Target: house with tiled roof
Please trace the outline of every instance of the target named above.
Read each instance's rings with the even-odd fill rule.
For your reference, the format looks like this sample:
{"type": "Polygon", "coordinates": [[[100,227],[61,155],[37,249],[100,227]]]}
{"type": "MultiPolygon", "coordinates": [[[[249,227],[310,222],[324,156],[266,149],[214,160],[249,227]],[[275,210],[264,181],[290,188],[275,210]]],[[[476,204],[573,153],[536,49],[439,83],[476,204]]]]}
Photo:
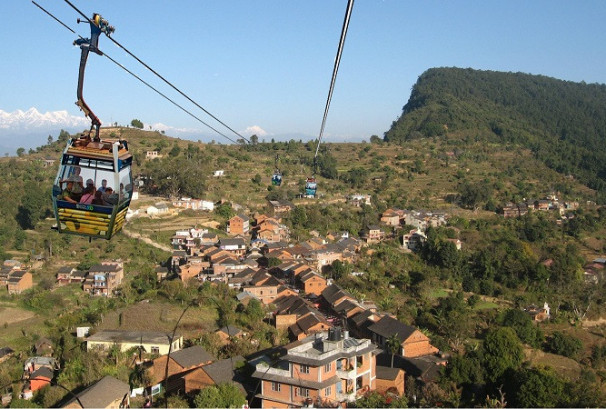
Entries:
{"type": "Polygon", "coordinates": [[[105,376],[97,382],[78,393],[62,407],[71,409],[80,408],[125,408],[130,407],[130,388],[129,384],[121,381],[111,376],[105,376]]]}
{"type": "Polygon", "coordinates": [[[397,336],[400,342],[400,348],[397,353],[405,357],[415,357],[434,354],[438,352],[438,349],[432,346],[428,337],[416,328],[405,324],[387,314],[377,322],[368,327],[368,331],[373,342],[385,349],[387,348],[386,343],[391,336],[397,336]]]}
{"type": "Polygon", "coordinates": [[[309,312],[296,320],[296,322],[288,327],[289,338],[292,340],[300,340],[312,334],[328,330],[328,329],[332,328],[332,324],[322,314],[317,311],[310,310],[309,312]]]}
{"type": "Polygon", "coordinates": [[[9,272],[6,283],[8,292],[8,294],[20,294],[24,291],[29,289],[33,287],[33,277],[31,273],[27,271],[21,270],[13,270],[9,272]]]}
{"type": "Polygon", "coordinates": [[[356,301],[354,297],[347,291],[343,289],[337,284],[333,284],[329,286],[322,292],[321,296],[327,306],[328,307],[334,310],[335,307],[340,303],[345,300],[356,301]]]}
{"type": "Polygon", "coordinates": [[[326,287],[327,283],[327,279],[310,269],[308,269],[304,272],[296,276],[297,287],[306,294],[313,294],[319,297],[326,287]]]}
{"type": "Polygon", "coordinates": [[[220,239],[219,244],[219,249],[223,250],[228,252],[234,256],[238,257],[242,257],[246,254],[247,248],[247,244],[243,238],[237,237],[239,238],[224,238],[220,239]]]}
{"type": "Polygon", "coordinates": [[[180,392],[187,393],[192,389],[186,384],[185,375],[195,369],[213,362],[217,359],[202,347],[197,345],[170,353],[170,359],[167,354],[153,359],[151,367],[147,370],[152,384],[164,383],[164,388],[170,393],[180,392]],[[168,363],[168,382],[166,382],[166,371],[168,363]]]}
{"type": "Polygon", "coordinates": [[[196,393],[200,390],[210,386],[216,386],[227,383],[235,385],[245,396],[247,392],[243,386],[244,378],[237,370],[246,360],[241,356],[235,356],[233,357],[219,360],[207,365],[202,366],[185,375],[184,379],[188,388],[187,394],[191,394],[196,393]]]}

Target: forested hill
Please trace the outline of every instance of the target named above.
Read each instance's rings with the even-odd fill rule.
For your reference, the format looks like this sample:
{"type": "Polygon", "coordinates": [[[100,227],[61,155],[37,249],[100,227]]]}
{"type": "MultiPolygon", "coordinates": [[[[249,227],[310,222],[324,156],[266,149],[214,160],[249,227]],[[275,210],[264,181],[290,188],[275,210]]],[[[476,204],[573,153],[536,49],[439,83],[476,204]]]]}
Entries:
{"type": "Polygon", "coordinates": [[[559,172],[573,175],[592,188],[606,192],[606,85],[569,82],[543,76],[456,68],[435,68],[427,71],[420,76],[400,117],[385,134],[385,141],[399,142],[424,137],[470,138],[519,144],[532,150],[538,159],[559,172]]]}

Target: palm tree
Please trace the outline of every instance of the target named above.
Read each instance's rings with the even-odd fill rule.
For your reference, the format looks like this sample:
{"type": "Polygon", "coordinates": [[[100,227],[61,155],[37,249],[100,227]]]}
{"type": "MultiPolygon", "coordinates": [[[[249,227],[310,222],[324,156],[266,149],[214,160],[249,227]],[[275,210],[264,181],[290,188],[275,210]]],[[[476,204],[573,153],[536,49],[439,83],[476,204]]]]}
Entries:
{"type": "Polygon", "coordinates": [[[401,344],[398,335],[398,333],[395,333],[387,338],[385,344],[387,349],[390,354],[391,352],[391,368],[393,368],[394,357],[395,353],[399,352],[399,351],[401,344]]]}

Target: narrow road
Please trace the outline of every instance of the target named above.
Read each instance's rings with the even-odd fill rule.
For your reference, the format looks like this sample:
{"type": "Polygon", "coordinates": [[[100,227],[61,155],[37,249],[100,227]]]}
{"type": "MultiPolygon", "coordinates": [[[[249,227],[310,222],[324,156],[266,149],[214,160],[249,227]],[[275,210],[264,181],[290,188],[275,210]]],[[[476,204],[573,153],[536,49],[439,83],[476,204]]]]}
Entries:
{"type": "Polygon", "coordinates": [[[124,226],[122,230],[123,233],[128,237],[140,240],[146,243],[159,249],[167,252],[172,253],[172,248],[168,246],[160,244],[156,242],[155,242],[148,237],[142,236],[141,234],[137,233],[127,230],[125,226],[124,226]]]}

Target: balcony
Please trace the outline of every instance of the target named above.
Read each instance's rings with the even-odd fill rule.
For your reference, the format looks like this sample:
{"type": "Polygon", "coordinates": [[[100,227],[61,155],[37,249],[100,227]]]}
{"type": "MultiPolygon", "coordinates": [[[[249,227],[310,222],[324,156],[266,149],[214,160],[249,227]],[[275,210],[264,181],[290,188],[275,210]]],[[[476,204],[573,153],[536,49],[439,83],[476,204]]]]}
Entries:
{"type": "Polygon", "coordinates": [[[336,373],[339,378],[344,379],[349,379],[354,380],[356,377],[357,373],[356,368],[352,367],[349,369],[337,369],[336,373]]]}
{"type": "Polygon", "coordinates": [[[269,374],[286,377],[289,378],[291,377],[290,370],[270,367],[269,368],[267,367],[269,366],[260,364],[256,366],[256,370],[260,372],[265,374],[269,374]]]}

